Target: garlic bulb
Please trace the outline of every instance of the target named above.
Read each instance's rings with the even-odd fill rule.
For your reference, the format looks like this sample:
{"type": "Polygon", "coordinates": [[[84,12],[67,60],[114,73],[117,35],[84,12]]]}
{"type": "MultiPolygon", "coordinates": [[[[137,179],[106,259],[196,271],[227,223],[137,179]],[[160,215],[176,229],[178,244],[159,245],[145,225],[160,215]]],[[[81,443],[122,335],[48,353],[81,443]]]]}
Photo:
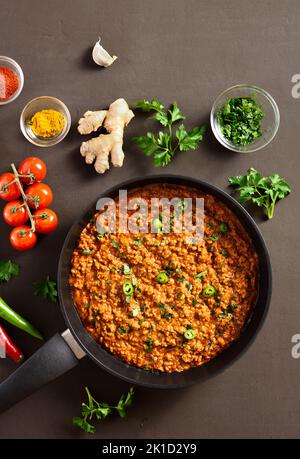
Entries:
{"type": "Polygon", "coordinates": [[[110,66],[117,58],[117,56],[112,56],[104,49],[100,43],[101,42],[101,38],[99,36],[99,40],[96,43],[93,49],[92,55],[94,62],[98,65],[106,67],[110,66]]]}

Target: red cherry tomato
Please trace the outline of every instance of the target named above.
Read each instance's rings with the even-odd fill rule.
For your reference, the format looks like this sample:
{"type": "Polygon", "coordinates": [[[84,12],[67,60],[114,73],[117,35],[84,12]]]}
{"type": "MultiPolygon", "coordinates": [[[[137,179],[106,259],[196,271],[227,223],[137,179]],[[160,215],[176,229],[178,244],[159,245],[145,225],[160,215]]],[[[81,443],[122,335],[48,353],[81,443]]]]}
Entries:
{"type": "Polygon", "coordinates": [[[22,225],[27,222],[27,221],[29,217],[26,209],[24,206],[22,201],[18,200],[14,201],[12,201],[6,204],[3,211],[3,216],[5,221],[8,225],[15,226],[22,225]]]}
{"type": "Polygon", "coordinates": [[[31,177],[20,177],[20,180],[27,184],[31,184],[33,183],[42,181],[46,176],[47,170],[45,163],[40,159],[36,157],[29,157],[24,159],[19,166],[18,171],[19,175],[26,175],[31,174],[31,177]]]}
{"type": "Polygon", "coordinates": [[[14,181],[15,177],[13,173],[9,173],[5,173],[0,176],[0,196],[3,200],[7,201],[11,201],[17,199],[21,194],[21,192],[16,182],[14,183],[10,183],[14,181]]]}
{"type": "Polygon", "coordinates": [[[47,185],[43,183],[36,183],[29,186],[26,191],[27,201],[28,205],[32,208],[37,210],[38,209],[43,209],[49,206],[53,199],[53,194],[51,188],[47,185]]]}
{"type": "Polygon", "coordinates": [[[47,234],[55,230],[58,224],[58,219],[56,214],[53,210],[49,209],[41,209],[34,212],[33,217],[34,217],[36,230],[38,233],[47,234]]]}
{"type": "Polygon", "coordinates": [[[35,246],[37,242],[37,235],[32,231],[30,227],[26,225],[16,227],[11,231],[10,236],[10,242],[13,248],[14,248],[19,251],[24,251],[32,249],[35,246]]]}

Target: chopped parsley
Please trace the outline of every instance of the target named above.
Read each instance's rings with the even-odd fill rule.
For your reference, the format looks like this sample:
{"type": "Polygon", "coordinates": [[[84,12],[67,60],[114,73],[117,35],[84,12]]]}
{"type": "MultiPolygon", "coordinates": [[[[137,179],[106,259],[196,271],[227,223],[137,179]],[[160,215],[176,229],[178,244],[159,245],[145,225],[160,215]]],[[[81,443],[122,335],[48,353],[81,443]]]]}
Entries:
{"type": "Polygon", "coordinates": [[[230,320],[234,320],[234,311],[237,307],[237,305],[235,304],[229,304],[227,308],[223,310],[223,313],[219,314],[218,317],[223,319],[225,318],[229,318],[230,320]]]}
{"type": "Polygon", "coordinates": [[[111,243],[114,248],[118,249],[120,246],[120,244],[116,241],[114,240],[113,239],[111,243]]]}
{"type": "Polygon", "coordinates": [[[219,236],[217,235],[219,234],[213,234],[208,238],[213,241],[217,241],[219,236]]]}
{"type": "Polygon", "coordinates": [[[261,124],[264,114],[262,109],[253,98],[249,97],[230,98],[217,114],[218,122],[221,128],[221,131],[224,137],[235,145],[248,145],[258,138],[262,135],[261,124]]]}
{"type": "Polygon", "coordinates": [[[123,327],[124,326],[119,326],[118,328],[118,332],[121,334],[125,334],[129,333],[130,329],[130,327],[129,326],[123,327]]]}
{"type": "Polygon", "coordinates": [[[150,353],[152,349],[153,344],[153,340],[149,339],[146,339],[148,340],[145,340],[146,348],[147,349],[145,349],[147,353],[150,353]]]}
{"type": "Polygon", "coordinates": [[[141,239],[137,239],[134,241],[134,245],[138,247],[142,245],[144,241],[144,238],[139,238],[141,239]]]}
{"type": "Polygon", "coordinates": [[[228,226],[225,222],[221,222],[218,226],[218,228],[217,228],[220,233],[225,234],[229,231],[229,227],[228,226]]]}

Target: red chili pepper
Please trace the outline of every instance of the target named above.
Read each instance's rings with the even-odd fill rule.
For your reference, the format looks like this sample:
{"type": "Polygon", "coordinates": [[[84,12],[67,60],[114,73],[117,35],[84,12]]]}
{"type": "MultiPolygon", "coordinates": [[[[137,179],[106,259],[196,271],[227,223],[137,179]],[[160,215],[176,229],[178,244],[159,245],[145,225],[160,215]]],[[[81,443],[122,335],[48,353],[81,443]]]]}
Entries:
{"type": "Polygon", "coordinates": [[[6,355],[16,362],[19,363],[23,360],[23,355],[21,351],[13,344],[9,337],[6,333],[1,325],[0,326],[0,347],[4,346],[4,350],[6,355]]]}

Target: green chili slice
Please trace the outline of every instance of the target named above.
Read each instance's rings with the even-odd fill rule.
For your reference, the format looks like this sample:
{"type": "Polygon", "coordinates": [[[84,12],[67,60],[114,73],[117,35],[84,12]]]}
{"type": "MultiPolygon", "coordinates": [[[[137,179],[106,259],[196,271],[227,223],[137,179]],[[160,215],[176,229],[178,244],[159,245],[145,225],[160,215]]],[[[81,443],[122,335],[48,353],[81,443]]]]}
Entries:
{"type": "Polygon", "coordinates": [[[217,291],[216,288],[211,285],[208,285],[208,286],[204,288],[202,293],[204,297],[210,297],[215,295],[217,291]]]}
{"type": "Polygon", "coordinates": [[[191,329],[184,331],[184,338],[187,340],[191,340],[195,338],[197,333],[195,330],[191,329]]]}
{"type": "Polygon", "coordinates": [[[128,296],[132,295],[134,291],[134,287],[132,283],[129,281],[125,281],[123,284],[122,288],[125,295],[128,296]]]}
{"type": "Polygon", "coordinates": [[[168,282],[169,278],[170,277],[166,274],[167,273],[163,271],[159,273],[156,277],[157,282],[161,284],[166,284],[168,282]]]}

